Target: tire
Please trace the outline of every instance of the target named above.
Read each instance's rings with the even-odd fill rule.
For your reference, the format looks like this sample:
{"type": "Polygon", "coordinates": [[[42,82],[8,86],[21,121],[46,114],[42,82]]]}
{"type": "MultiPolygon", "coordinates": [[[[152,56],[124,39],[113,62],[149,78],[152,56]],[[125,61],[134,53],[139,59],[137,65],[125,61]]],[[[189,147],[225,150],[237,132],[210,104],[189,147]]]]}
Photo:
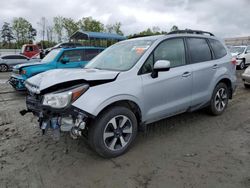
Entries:
{"type": "Polygon", "coordinates": [[[109,108],[99,115],[92,125],[89,126],[88,139],[90,145],[97,153],[103,157],[108,158],[113,158],[121,155],[125,153],[130,148],[136,137],[137,133],[137,120],[135,115],[132,111],[125,107],[119,106],[115,106],[110,108],[109,108]]]}
{"type": "Polygon", "coordinates": [[[221,82],[222,83],[217,84],[213,92],[212,98],[210,102],[209,111],[211,114],[217,116],[217,115],[221,115],[225,110],[228,104],[229,98],[229,92],[228,88],[226,84],[221,82]]]}
{"type": "Polygon", "coordinates": [[[8,70],[8,66],[4,64],[0,64],[0,72],[7,72],[8,70]]]}
{"type": "Polygon", "coordinates": [[[242,70],[245,68],[245,60],[242,60],[242,61],[239,66],[239,69],[242,70]]]}
{"type": "Polygon", "coordinates": [[[248,84],[244,84],[244,85],[246,89],[250,89],[250,85],[248,84]]]}

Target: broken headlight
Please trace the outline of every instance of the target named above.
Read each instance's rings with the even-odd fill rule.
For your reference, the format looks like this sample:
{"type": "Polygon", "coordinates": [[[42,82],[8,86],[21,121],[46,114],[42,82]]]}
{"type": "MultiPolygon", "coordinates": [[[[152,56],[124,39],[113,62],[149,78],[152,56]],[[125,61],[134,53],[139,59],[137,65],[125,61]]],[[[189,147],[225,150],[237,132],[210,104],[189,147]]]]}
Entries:
{"type": "Polygon", "coordinates": [[[79,98],[89,87],[88,85],[84,85],[70,90],[54,93],[51,93],[44,95],[43,101],[43,105],[53,107],[51,108],[56,108],[58,109],[67,107],[70,104],[79,98]]]}

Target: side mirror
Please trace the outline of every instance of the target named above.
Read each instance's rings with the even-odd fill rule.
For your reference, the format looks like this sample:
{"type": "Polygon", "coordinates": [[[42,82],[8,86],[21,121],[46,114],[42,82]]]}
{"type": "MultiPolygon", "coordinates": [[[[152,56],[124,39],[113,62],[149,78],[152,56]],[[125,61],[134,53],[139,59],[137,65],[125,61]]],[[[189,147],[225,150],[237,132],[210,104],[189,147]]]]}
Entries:
{"type": "Polygon", "coordinates": [[[61,63],[65,64],[69,62],[70,62],[70,61],[69,57],[65,57],[67,56],[64,57],[61,59],[61,63]]]}
{"type": "Polygon", "coordinates": [[[166,60],[159,60],[155,62],[151,76],[153,78],[157,78],[158,76],[158,72],[167,71],[171,70],[170,69],[170,61],[166,60]]]}

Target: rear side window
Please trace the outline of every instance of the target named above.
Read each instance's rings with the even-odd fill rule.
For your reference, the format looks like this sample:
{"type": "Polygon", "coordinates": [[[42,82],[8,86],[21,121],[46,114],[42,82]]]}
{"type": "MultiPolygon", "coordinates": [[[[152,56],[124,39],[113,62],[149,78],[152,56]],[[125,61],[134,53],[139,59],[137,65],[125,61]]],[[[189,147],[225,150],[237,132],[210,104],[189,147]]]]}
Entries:
{"type": "Polygon", "coordinates": [[[99,54],[101,50],[97,49],[86,49],[85,51],[85,55],[83,59],[85,61],[89,61],[95,57],[95,56],[99,54]]]}
{"type": "Polygon", "coordinates": [[[210,44],[213,50],[214,54],[217,60],[218,59],[224,57],[227,53],[227,52],[225,48],[218,40],[210,39],[209,40],[210,44]]]}
{"type": "Polygon", "coordinates": [[[191,63],[196,63],[208,61],[212,60],[212,56],[211,51],[207,42],[206,39],[198,38],[187,38],[187,42],[189,49],[191,61],[191,63]]]}

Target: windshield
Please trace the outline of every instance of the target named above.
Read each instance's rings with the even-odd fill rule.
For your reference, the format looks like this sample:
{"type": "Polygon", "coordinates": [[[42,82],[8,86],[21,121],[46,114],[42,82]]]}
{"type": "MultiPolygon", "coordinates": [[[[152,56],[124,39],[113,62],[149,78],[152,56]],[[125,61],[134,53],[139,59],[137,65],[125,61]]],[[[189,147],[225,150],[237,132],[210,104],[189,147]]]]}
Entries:
{"type": "Polygon", "coordinates": [[[122,42],[114,45],[105,50],[95,58],[89,62],[89,63],[85,68],[101,69],[115,71],[125,71],[131,69],[136,63],[140,58],[147,50],[153,42],[152,40],[131,40],[129,41],[122,42]]]}
{"type": "Polygon", "coordinates": [[[50,52],[43,58],[41,62],[46,63],[53,61],[59,53],[60,51],[60,49],[55,49],[50,52]]]}
{"type": "Polygon", "coordinates": [[[231,53],[239,53],[239,54],[243,53],[246,47],[231,47],[230,50],[231,53]]]}

